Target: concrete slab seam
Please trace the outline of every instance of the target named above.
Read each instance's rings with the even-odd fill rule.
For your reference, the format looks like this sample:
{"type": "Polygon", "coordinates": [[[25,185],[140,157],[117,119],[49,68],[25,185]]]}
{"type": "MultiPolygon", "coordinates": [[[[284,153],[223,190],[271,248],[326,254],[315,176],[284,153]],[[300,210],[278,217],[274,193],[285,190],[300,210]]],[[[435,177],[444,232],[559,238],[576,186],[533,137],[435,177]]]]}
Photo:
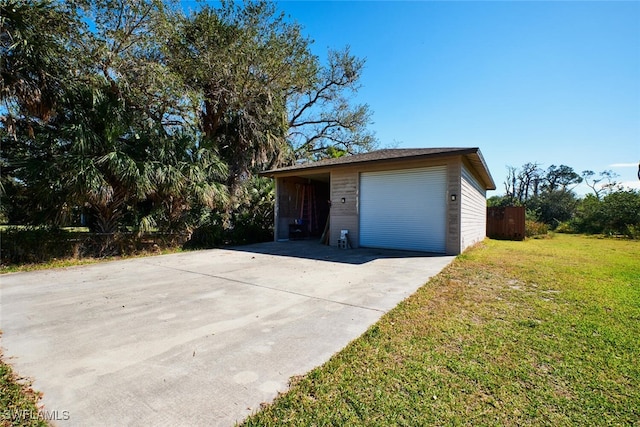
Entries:
{"type": "Polygon", "coordinates": [[[381,309],[353,304],[345,302],[328,299],[293,291],[285,290],[263,285],[243,281],[222,276],[204,273],[183,269],[150,263],[147,264],[167,269],[209,277],[228,281],[254,287],[276,291],[277,292],[286,293],[307,298],[356,308],[384,313],[387,311],[381,309]]]}

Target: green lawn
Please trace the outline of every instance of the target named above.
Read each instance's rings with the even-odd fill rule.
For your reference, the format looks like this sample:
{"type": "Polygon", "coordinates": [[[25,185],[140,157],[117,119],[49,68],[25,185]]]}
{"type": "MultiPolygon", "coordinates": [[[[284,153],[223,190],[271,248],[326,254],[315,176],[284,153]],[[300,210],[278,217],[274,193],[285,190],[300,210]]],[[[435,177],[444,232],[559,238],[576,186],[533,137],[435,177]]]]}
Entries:
{"type": "Polygon", "coordinates": [[[555,425],[640,425],[640,242],[579,236],[558,235],[551,239],[529,240],[522,242],[488,241],[460,256],[446,269],[325,364],[301,378],[294,379],[290,391],[246,421],[247,426],[288,425],[474,425],[555,425]]]}

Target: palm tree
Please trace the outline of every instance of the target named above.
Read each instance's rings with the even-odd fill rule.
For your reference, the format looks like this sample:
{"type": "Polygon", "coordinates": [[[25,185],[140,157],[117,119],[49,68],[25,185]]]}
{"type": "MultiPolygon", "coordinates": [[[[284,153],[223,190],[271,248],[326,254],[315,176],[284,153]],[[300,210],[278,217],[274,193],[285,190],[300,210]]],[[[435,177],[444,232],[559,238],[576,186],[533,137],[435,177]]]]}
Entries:
{"type": "MultiPolygon", "coordinates": [[[[20,114],[29,115],[45,121],[51,118],[64,81],[70,77],[71,68],[68,62],[71,58],[67,51],[68,46],[78,33],[79,21],[74,10],[66,7],[64,2],[59,3],[42,0],[28,1],[10,0],[0,3],[0,101],[4,102],[6,108],[10,106],[18,108],[20,114]]],[[[12,121],[7,116],[5,125],[11,130],[12,121]]]]}
{"type": "Polygon", "coordinates": [[[166,231],[181,231],[188,225],[186,215],[193,206],[199,204],[213,208],[226,202],[226,188],[222,183],[226,177],[226,166],[213,151],[198,147],[196,137],[185,132],[168,134],[161,123],[149,123],[139,108],[127,104],[120,95],[125,91],[121,88],[114,93],[111,83],[104,81],[101,89],[85,89],[78,94],[62,128],[60,143],[68,145],[64,159],[70,199],[89,208],[95,219],[94,230],[103,233],[113,233],[122,227],[125,216],[129,214],[139,218],[135,226],[142,229],[160,228],[166,231]],[[142,215],[138,212],[140,203],[150,201],[153,208],[142,215]]]}
{"type": "Polygon", "coordinates": [[[151,148],[151,156],[147,172],[154,187],[148,197],[153,207],[150,213],[143,218],[140,224],[142,228],[157,227],[166,232],[182,232],[197,225],[199,219],[192,214],[196,207],[201,207],[206,210],[223,209],[229,202],[228,191],[224,183],[228,173],[228,167],[213,150],[206,149],[197,144],[197,136],[183,132],[176,135],[159,137],[151,148]]]}

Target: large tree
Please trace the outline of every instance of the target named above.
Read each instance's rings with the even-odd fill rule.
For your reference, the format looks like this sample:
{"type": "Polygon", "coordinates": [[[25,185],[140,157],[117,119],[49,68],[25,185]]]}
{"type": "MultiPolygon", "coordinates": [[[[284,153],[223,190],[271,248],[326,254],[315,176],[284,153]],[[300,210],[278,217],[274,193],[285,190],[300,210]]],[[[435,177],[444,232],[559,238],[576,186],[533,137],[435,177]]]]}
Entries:
{"type": "Polygon", "coordinates": [[[371,120],[371,112],[367,104],[351,105],[349,98],[359,89],[359,83],[364,67],[364,61],[351,54],[348,47],[343,51],[330,51],[327,65],[321,68],[316,76],[308,81],[306,86],[292,88],[287,97],[289,105],[289,141],[297,159],[306,159],[315,160],[333,156],[337,152],[343,154],[355,154],[376,148],[377,142],[373,134],[367,128],[371,120]]]}
{"type": "Polygon", "coordinates": [[[65,97],[65,88],[74,83],[75,57],[67,54],[78,40],[78,16],[74,8],[64,3],[55,3],[44,0],[10,0],[0,2],[0,134],[2,149],[0,156],[0,194],[3,198],[2,209],[6,215],[23,220],[28,217],[35,221],[57,222],[64,216],[64,194],[57,182],[57,165],[58,151],[50,145],[49,124],[65,97]],[[46,188],[32,188],[33,181],[25,175],[51,181],[46,188]]]}
{"type": "Polygon", "coordinates": [[[326,66],[310,50],[310,40],[303,36],[299,25],[287,21],[283,14],[278,13],[273,3],[262,1],[240,5],[224,1],[219,9],[205,7],[187,17],[180,12],[167,16],[164,33],[168,35],[165,47],[165,60],[173,72],[181,75],[193,99],[195,114],[200,120],[200,130],[230,167],[229,184],[233,187],[257,170],[291,163],[296,160],[310,160],[328,156],[337,149],[349,153],[369,150],[375,145],[375,138],[367,129],[371,113],[366,105],[350,106],[349,97],[357,90],[364,63],[346,50],[329,52],[326,66]]]}
{"type": "Polygon", "coordinates": [[[234,187],[265,165],[282,163],[292,156],[286,141],[287,124],[286,115],[286,93],[290,88],[302,85],[315,74],[313,58],[307,49],[308,40],[303,37],[298,26],[286,22],[282,16],[276,14],[275,5],[266,2],[250,3],[242,6],[224,2],[219,10],[207,6],[187,17],[180,12],[168,15],[164,28],[167,35],[164,59],[172,71],[181,75],[190,94],[195,117],[199,120],[199,128],[209,149],[217,150],[230,169],[228,184],[234,187]]]}
{"type": "Polygon", "coordinates": [[[508,168],[508,176],[504,183],[507,198],[513,203],[523,204],[532,197],[538,196],[540,188],[540,184],[543,179],[543,172],[540,168],[539,164],[534,162],[530,162],[523,165],[520,169],[510,166],[508,168]]]}
{"type": "Polygon", "coordinates": [[[300,26],[287,20],[271,2],[223,3],[217,8],[205,5],[191,15],[160,0],[90,0],[51,2],[40,0],[2,2],[1,63],[1,95],[2,183],[6,184],[12,212],[28,213],[28,222],[63,224],[65,215],[82,207],[93,216],[93,229],[109,233],[125,226],[179,230],[195,224],[212,209],[224,211],[228,218],[239,217],[231,211],[245,207],[251,175],[265,168],[370,149],[375,141],[366,128],[371,114],[365,105],[350,106],[350,97],[357,89],[364,62],[347,51],[330,52],[325,64],[313,54],[300,26]]]}
{"type": "Polygon", "coordinates": [[[582,172],[582,177],[587,186],[592,189],[596,199],[600,200],[602,195],[606,195],[616,191],[620,191],[624,188],[615,180],[619,175],[610,170],[606,170],[599,173],[597,178],[596,173],[590,170],[586,170],[582,172]]]}
{"type": "Polygon", "coordinates": [[[564,165],[551,165],[545,172],[537,162],[529,162],[519,168],[513,167],[508,167],[508,176],[504,183],[506,193],[503,198],[492,198],[491,205],[497,206],[518,204],[526,206],[529,211],[541,221],[553,227],[564,221],[571,219],[575,211],[578,201],[577,197],[573,192],[573,187],[583,180],[571,167],[564,165]]]}
{"type": "Polygon", "coordinates": [[[582,177],[574,171],[571,167],[564,165],[557,166],[552,164],[547,170],[543,178],[543,183],[542,187],[544,191],[551,192],[558,190],[563,191],[569,191],[576,185],[582,182],[582,177]]]}
{"type": "MultiPolygon", "coordinates": [[[[95,231],[110,233],[122,227],[126,217],[128,225],[176,230],[186,226],[185,214],[195,203],[213,208],[225,199],[225,189],[220,184],[226,177],[226,165],[221,162],[214,151],[203,151],[199,145],[199,138],[191,132],[186,119],[180,115],[181,83],[158,59],[158,49],[151,32],[163,6],[156,2],[95,1],[83,3],[83,18],[94,23],[91,31],[79,18],[79,14],[72,15],[79,42],[70,43],[43,30],[41,38],[51,41],[48,51],[56,67],[50,67],[40,59],[26,55],[21,56],[26,68],[58,84],[55,102],[46,104],[48,115],[27,116],[34,101],[15,95],[7,89],[3,98],[9,103],[2,131],[3,145],[3,179],[10,185],[14,203],[27,203],[28,208],[18,210],[32,223],[65,223],[64,215],[73,207],[85,208],[92,218],[91,225],[95,231]]],[[[41,4],[26,4],[14,18],[17,23],[4,26],[13,28],[42,9],[41,4]]],[[[14,61],[12,52],[5,52],[3,62],[14,61]]],[[[46,23],[53,18],[53,9],[46,17],[46,23]]],[[[43,25],[42,30],[59,28],[43,25]]]]}

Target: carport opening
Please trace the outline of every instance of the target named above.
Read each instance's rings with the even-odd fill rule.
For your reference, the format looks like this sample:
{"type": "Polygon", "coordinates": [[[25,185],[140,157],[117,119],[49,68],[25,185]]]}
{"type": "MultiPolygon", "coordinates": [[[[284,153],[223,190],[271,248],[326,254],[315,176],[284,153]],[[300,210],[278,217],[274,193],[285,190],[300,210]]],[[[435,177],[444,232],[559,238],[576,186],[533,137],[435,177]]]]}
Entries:
{"type": "Polygon", "coordinates": [[[278,234],[277,240],[320,239],[326,227],[330,209],[330,173],[305,176],[284,177],[280,183],[279,196],[278,234]]]}

